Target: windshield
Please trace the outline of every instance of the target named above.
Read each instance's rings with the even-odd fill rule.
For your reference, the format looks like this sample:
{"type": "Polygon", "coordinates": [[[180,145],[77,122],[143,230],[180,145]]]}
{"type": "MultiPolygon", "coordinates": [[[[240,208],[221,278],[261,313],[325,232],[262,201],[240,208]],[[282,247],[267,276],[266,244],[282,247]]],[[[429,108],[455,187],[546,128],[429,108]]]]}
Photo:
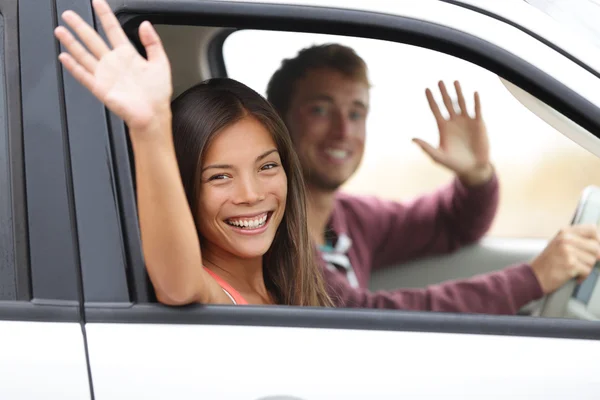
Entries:
{"type": "Polygon", "coordinates": [[[523,0],[527,3],[535,7],[544,12],[573,32],[586,38],[589,42],[593,43],[596,47],[600,48],[600,0],[523,0]]]}

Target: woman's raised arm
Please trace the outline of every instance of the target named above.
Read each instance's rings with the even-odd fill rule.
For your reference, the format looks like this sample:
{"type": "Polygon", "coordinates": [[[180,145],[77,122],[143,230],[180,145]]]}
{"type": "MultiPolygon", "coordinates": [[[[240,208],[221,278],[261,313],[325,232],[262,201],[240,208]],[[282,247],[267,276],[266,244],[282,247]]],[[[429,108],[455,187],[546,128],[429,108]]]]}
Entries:
{"type": "Polygon", "coordinates": [[[138,196],[138,210],[143,248],[147,269],[159,300],[166,304],[178,305],[196,302],[207,303],[231,303],[218,284],[203,270],[198,234],[186,198],[180,175],[173,145],[170,104],[172,92],[170,65],[158,35],[149,22],[141,23],[139,30],[140,39],[147,52],[147,59],[141,56],[131,44],[112,11],[105,0],[93,0],[93,6],[105,32],[112,50],[96,31],[72,11],[66,11],[62,17],[78,36],[81,43],[63,26],[56,27],[55,34],[68,51],[59,55],[59,59],[67,70],[83,85],[128,125],[134,153],[138,196]]]}

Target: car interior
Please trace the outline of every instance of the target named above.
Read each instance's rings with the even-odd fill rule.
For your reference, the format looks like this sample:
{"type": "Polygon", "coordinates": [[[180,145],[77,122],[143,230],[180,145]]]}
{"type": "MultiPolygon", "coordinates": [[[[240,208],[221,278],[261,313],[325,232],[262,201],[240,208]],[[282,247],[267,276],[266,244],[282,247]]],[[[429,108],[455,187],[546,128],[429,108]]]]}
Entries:
{"type": "MultiPolygon", "coordinates": [[[[550,237],[517,237],[488,235],[479,242],[447,255],[424,258],[374,271],[370,284],[371,291],[403,288],[419,288],[449,280],[466,278],[503,268],[512,264],[529,261],[543,250],[550,237]]],[[[174,89],[173,98],[195,84],[211,77],[228,76],[223,54],[223,47],[228,37],[238,31],[232,28],[183,25],[158,25],[156,27],[171,62],[174,89]]],[[[600,316],[600,290],[596,286],[598,267],[583,285],[570,284],[545,299],[529,305],[522,310],[522,315],[555,316],[592,320],[598,320],[600,316]]],[[[524,90],[501,78],[496,77],[508,92],[523,107],[578,145],[594,148],[600,147],[599,140],[578,125],[524,90]]],[[[589,184],[576,195],[578,201],[572,204],[573,222],[588,222],[597,223],[600,218],[600,189],[589,184]]],[[[134,33],[129,32],[131,39],[143,53],[134,33]]]]}

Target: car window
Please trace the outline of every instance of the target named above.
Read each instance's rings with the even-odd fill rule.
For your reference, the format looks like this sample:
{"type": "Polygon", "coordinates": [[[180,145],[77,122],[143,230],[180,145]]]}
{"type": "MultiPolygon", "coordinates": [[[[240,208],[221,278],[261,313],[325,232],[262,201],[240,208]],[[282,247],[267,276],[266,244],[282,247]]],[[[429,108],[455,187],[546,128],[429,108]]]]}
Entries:
{"type": "Polygon", "coordinates": [[[9,167],[9,145],[6,112],[6,96],[4,60],[4,20],[0,14],[0,300],[7,299],[13,299],[15,295],[14,290],[14,252],[13,229],[11,199],[10,170],[9,167]]]}
{"type": "Polygon", "coordinates": [[[551,238],[559,227],[569,224],[581,193],[586,186],[600,182],[600,160],[535,115],[512,95],[498,76],[476,65],[446,54],[414,46],[377,40],[339,36],[248,30],[233,32],[224,42],[223,53],[228,76],[243,82],[264,95],[270,77],[284,58],[293,57],[300,49],[319,43],[337,42],[352,47],[367,63],[372,85],[365,154],[359,170],[343,189],[351,193],[370,194],[393,200],[406,200],[436,189],[450,180],[452,174],[431,161],[411,140],[415,136],[437,146],[438,132],[424,93],[428,86],[442,105],[436,83],[443,79],[453,95],[452,81],[460,80],[469,108],[473,109],[473,91],[479,91],[481,98],[483,115],[489,134],[492,160],[500,178],[501,192],[499,211],[488,234],[498,237],[533,238],[551,238]],[[269,46],[255,46],[256,43],[269,43],[269,46]]]}

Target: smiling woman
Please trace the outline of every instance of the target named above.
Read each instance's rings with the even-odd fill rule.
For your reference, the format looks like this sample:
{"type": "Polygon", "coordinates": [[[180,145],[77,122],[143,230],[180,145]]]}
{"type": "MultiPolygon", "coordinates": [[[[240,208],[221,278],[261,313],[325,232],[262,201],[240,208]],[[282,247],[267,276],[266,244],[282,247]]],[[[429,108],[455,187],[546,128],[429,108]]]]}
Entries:
{"type": "Polygon", "coordinates": [[[312,305],[317,306],[330,304],[309,244],[305,206],[305,194],[300,168],[284,124],[266,100],[245,85],[229,79],[215,79],[195,85],[170,103],[172,91],[170,64],[157,34],[147,21],[140,26],[139,34],[148,56],[147,60],[140,55],[129,41],[105,0],[94,0],[93,5],[112,47],[112,51],[98,34],[75,13],[66,11],[62,18],[79,36],[89,52],[63,27],[57,27],[55,34],[68,51],[58,57],[68,71],[128,125],[135,158],[139,219],[146,266],[159,301],[171,305],[195,303],[312,305]]]}
{"type": "Polygon", "coordinates": [[[291,150],[291,144],[286,128],[268,103],[256,93],[240,83],[227,79],[214,79],[190,88],[173,101],[173,134],[176,153],[187,198],[201,238],[202,259],[207,270],[227,280],[249,303],[306,304],[321,304],[318,297],[306,290],[318,274],[310,270],[314,263],[310,252],[301,250],[310,248],[306,231],[306,217],[303,184],[295,152],[291,150]],[[292,281],[305,283],[291,287],[292,281]]]}

